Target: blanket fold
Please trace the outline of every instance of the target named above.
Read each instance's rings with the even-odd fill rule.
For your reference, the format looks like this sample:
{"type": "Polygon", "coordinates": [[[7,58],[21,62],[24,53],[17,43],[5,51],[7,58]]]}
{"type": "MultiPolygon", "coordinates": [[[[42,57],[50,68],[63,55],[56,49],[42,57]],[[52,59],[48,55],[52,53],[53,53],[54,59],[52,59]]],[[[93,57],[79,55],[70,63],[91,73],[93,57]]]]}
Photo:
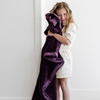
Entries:
{"type": "MultiPolygon", "coordinates": [[[[56,82],[56,73],[60,67],[64,64],[64,61],[59,52],[59,47],[60,49],[61,42],[60,42],[55,38],[52,36],[48,36],[45,42],[41,52],[41,59],[39,73],[38,77],[34,91],[32,98],[32,100],[57,100],[56,82]]],[[[44,16],[46,16],[46,20],[47,20],[49,25],[48,26],[44,32],[45,36],[46,35],[48,34],[48,30],[49,30],[55,34],[56,33],[62,35],[62,31],[63,25],[61,21],[58,16],[54,13],[48,13],[44,16]]]]}

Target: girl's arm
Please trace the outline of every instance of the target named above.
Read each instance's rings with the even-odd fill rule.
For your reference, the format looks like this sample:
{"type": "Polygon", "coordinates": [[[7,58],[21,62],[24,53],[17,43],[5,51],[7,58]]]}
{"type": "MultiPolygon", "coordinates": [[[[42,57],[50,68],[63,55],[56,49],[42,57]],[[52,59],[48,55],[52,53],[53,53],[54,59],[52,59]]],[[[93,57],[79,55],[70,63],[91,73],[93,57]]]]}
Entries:
{"type": "Polygon", "coordinates": [[[53,36],[59,41],[63,44],[68,45],[71,43],[69,39],[68,39],[64,36],[62,36],[56,33],[52,34],[54,33],[50,32],[50,29],[48,32],[48,36],[53,36]]]}
{"type": "Polygon", "coordinates": [[[59,35],[59,34],[56,33],[52,35],[57,39],[57,40],[66,45],[69,45],[71,43],[70,40],[69,40],[64,36],[59,35]]]}

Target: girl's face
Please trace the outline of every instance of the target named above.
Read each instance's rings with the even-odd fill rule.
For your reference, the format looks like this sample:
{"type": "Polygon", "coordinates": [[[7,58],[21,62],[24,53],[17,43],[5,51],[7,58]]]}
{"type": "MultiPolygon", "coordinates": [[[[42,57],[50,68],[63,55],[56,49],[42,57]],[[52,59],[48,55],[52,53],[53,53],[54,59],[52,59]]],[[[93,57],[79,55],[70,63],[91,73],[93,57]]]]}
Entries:
{"type": "Polygon", "coordinates": [[[56,13],[61,20],[63,24],[65,24],[67,20],[67,12],[65,8],[61,8],[63,9],[56,10],[56,13]]]}

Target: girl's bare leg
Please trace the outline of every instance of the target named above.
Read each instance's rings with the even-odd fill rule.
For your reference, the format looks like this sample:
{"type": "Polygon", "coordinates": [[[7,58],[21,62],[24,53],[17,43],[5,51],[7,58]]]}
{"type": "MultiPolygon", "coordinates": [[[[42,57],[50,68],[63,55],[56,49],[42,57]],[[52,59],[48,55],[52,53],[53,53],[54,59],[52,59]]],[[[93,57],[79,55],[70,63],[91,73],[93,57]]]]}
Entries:
{"type": "Polygon", "coordinates": [[[70,94],[68,86],[68,78],[60,78],[61,87],[63,95],[63,100],[70,100],[70,94]]]}
{"type": "Polygon", "coordinates": [[[59,91],[60,87],[60,79],[56,78],[56,82],[57,90],[57,100],[60,100],[60,89],[59,91]]]}

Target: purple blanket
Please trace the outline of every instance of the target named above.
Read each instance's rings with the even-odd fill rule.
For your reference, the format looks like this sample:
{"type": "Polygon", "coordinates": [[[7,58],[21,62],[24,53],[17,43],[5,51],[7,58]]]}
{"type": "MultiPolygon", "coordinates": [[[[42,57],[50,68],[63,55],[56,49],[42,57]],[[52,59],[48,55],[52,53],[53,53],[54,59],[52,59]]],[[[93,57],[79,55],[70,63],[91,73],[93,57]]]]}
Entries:
{"type": "MultiPolygon", "coordinates": [[[[55,38],[52,36],[48,36],[42,49],[41,55],[40,70],[36,84],[34,92],[32,98],[32,100],[57,100],[56,82],[56,73],[60,67],[64,64],[64,61],[59,52],[59,47],[60,49],[61,42],[60,42],[55,38]]],[[[56,33],[62,35],[62,31],[63,25],[61,21],[57,15],[53,13],[48,13],[45,15],[47,20],[49,24],[45,31],[44,32],[45,35],[49,34],[48,33],[49,28],[51,32],[56,33]]]]}

